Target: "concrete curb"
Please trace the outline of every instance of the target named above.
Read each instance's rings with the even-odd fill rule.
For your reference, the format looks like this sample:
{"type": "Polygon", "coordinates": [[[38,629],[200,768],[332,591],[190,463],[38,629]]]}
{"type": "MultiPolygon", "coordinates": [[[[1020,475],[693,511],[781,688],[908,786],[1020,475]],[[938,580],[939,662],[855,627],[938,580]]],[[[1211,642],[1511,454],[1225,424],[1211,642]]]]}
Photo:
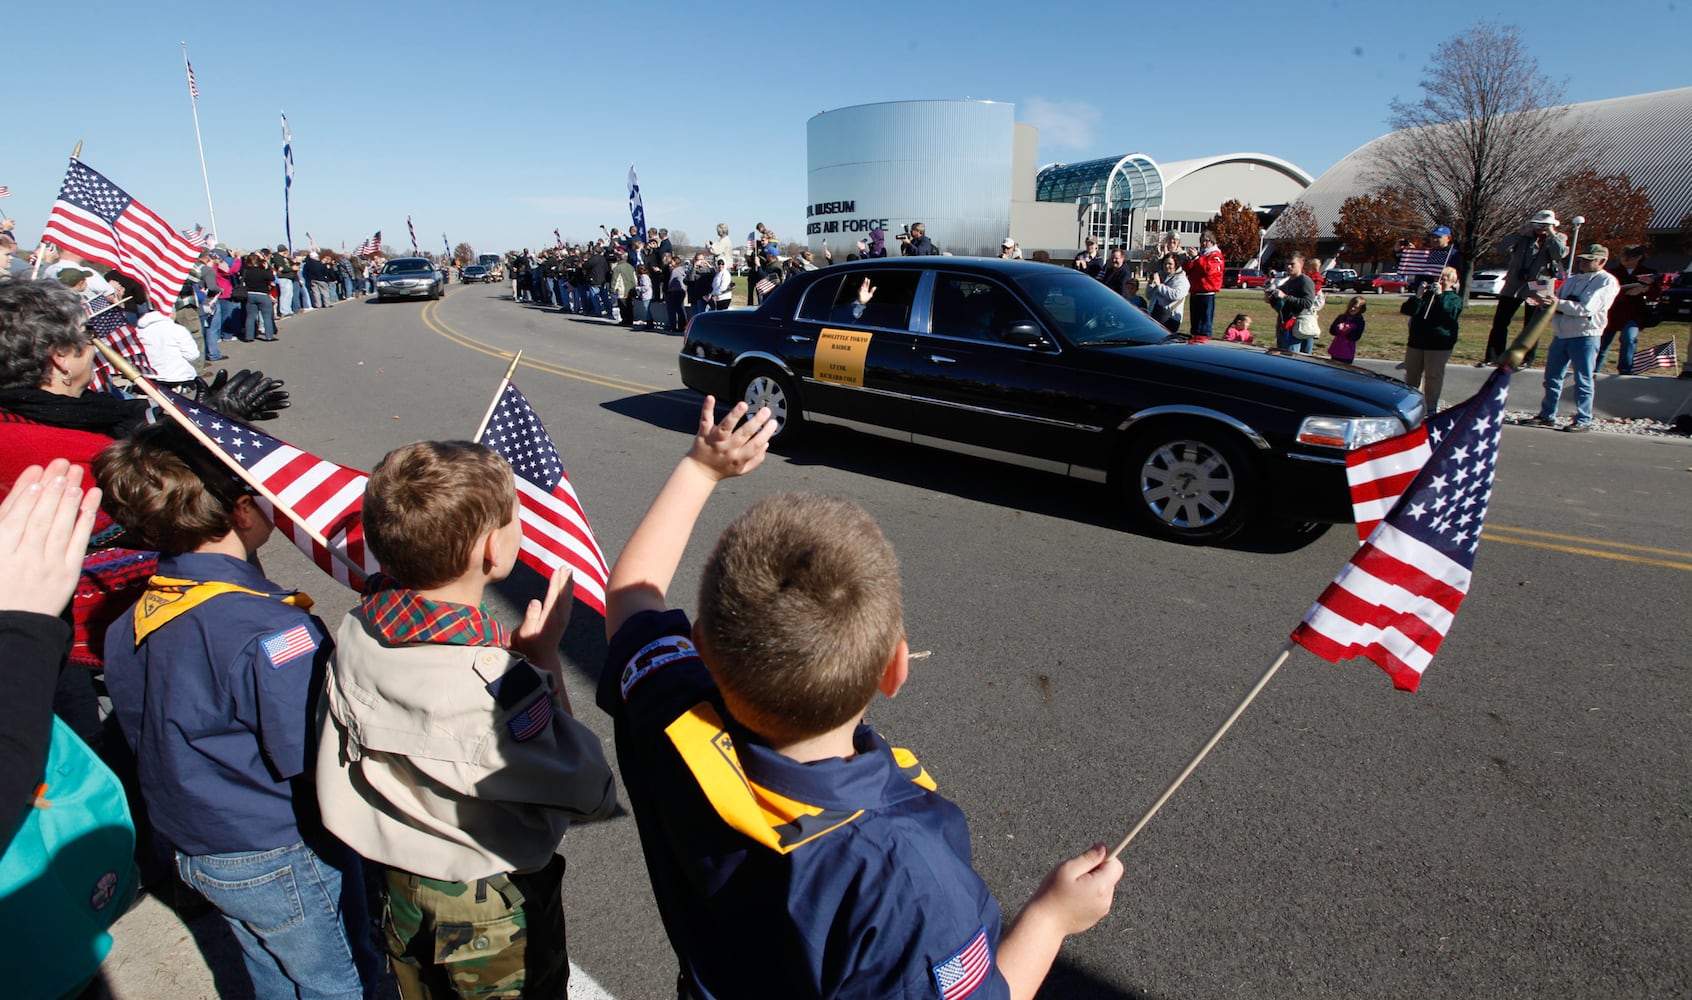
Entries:
{"type": "MultiPolygon", "coordinates": [[[[1596,380],[1594,399],[1594,416],[1626,419],[1649,419],[1671,424],[1677,415],[1692,412],[1692,382],[1674,378],[1675,372],[1665,369],[1661,375],[1599,375],[1596,380]]],[[[1448,367],[1441,395],[1442,406],[1472,397],[1491,373],[1491,368],[1455,364],[1448,367]]],[[[1518,410],[1537,410],[1543,397],[1544,370],[1535,368],[1521,370],[1512,380],[1508,408],[1518,410]]],[[[1388,376],[1403,379],[1403,373],[1392,361],[1360,359],[1358,365],[1388,376]]],[[[1565,378],[1565,386],[1559,410],[1572,415],[1572,375],[1565,378]]]]}

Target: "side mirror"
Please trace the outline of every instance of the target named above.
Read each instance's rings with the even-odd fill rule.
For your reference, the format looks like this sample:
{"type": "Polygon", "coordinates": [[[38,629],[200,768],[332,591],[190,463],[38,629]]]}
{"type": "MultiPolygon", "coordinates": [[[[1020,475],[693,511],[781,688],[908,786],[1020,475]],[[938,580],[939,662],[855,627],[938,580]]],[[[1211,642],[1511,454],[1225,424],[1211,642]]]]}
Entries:
{"type": "Polygon", "coordinates": [[[1010,324],[1004,331],[1001,339],[1007,344],[1031,348],[1039,346],[1043,343],[1045,339],[1038,325],[1029,321],[1021,321],[1010,324]]]}

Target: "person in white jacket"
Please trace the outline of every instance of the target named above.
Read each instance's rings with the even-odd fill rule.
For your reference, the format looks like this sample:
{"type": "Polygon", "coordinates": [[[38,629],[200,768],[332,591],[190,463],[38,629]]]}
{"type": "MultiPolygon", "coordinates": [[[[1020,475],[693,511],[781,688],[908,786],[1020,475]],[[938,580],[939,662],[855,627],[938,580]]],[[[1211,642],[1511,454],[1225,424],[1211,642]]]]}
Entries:
{"type": "Polygon", "coordinates": [[[1594,371],[1600,339],[1605,327],[1609,310],[1619,291],[1619,282],[1604,269],[1610,253],[1602,244],[1591,244],[1577,258],[1576,273],[1567,278],[1555,292],[1549,290],[1537,292],[1523,300],[1530,306],[1555,308],[1553,339],[1548,348],[1544,380],[1544,395],[1539,412],[1533,423],[1543,426],[1553,426],[1565,375],[1571,364],[1574,370],[1576,415],[1573,423],[1565,429],[1576,433],[1589,431],[1593,417],[1594,371]]]}
{"type": "Polygon", "coordinates": [[[1151,315],[1173,334],[1179,330],[1189,289],[1189,280],[1180,267],[1178,259],[1173,253],[1163,255],[1159,271],[1152,272],[1146,292],[1146,297],[1151,308],[1151,315]]]}
{"type": "Polygon", "coordinates": [[[192,384],[198,375],[194,364],[201,356],[200,348],[194,336],[167,314],[159,311],[150,311],[139,316],[137,333],[149,361],[158,374],[155,383],[168,388],[179,389],[192,384]]]}
{"type": "Polygon", "coordinates": [[[713,279],[710,307],[713,310],[725,310],[731,308],[733,292],[733,279],[729,258],[719,257],[716,261],[716,269],[713,279]]]}

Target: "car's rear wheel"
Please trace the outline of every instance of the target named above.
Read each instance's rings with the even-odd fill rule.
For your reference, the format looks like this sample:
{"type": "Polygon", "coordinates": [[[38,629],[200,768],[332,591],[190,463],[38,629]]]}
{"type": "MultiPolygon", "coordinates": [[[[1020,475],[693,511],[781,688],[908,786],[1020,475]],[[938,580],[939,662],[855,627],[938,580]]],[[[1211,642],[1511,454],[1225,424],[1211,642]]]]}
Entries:
{"type": "Polygon", "coordinates": [[[737,381],[737,397],[748,405],[751,414],[767,406],[779,425],[772,440],[790,444],[803,435],[805,421],[792,381],[788,375],[771,364],[757,364],[746,371],[737,381]]]}
{"type": "Polygon", "coordinates": [[[1260,502],[1257,471],[1244,451],[1224,430],[1195,423],[1171,423],[1145,430],[1129,444],[1117,471],[1116,484],[1132,518],[1153,535],[1188,544],[1218,542],[1236,535],[1249,521],[1260,502]]]}

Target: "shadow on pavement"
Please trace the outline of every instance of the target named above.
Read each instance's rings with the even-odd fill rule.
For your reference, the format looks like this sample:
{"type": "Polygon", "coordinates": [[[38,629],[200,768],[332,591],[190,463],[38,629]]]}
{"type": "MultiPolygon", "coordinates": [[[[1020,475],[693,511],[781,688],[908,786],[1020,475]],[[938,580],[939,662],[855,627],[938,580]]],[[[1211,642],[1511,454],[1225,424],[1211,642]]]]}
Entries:
{"type": "MultiPolygon", "coordinates": [[[[830,425],[808,425],[803,442],[794,445],[776,444],[771,451],[794,465],[827,467],[999,506],[1156,539],[1132,524],[1107,485],[887,438],[830,425]]],[[[626,397],[603,404],[606,409],[688,438],[696,431],[701,396],[689,389],[626,397]]],[[[1280,525],[1252,525],[1233,539],[1215,547],[1261,554],[1285,554],[1300,550],[1322,536],[1330,525],[1280,525]]],[[[685,447],[685,439],[674,443],[678,457],[685,447]]],[[[719,416],[728,409],[719,405],[719,416]]]]}
{"type": "Polygon", "coordinates": [[[1131,988],[1120,987],[1106,982],[1076,963],[1060,956],[1054,964],[1037,996],[1043,1000],[1153,1000],[1154,995],[1131,988]]]}

